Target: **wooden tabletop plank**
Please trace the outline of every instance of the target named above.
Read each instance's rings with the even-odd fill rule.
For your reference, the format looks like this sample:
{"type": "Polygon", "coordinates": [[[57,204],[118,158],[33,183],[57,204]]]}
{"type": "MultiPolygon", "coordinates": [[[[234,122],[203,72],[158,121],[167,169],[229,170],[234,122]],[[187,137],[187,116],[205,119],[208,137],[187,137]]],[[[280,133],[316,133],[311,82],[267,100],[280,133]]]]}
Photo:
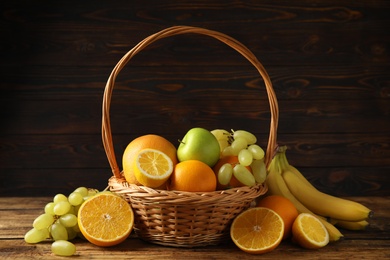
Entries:
{"type": "MultiPolygon", "coordinates": [[[[365,231],[353,231],[341,230],[345,236],[343,240],[329,245],[319,250],[307,250],[299,247],[288,240],[282,242],[278,248],[271,252],[261,256],[262,259],[281,259],[285,257],[292,259],[368,259],[388,259],[390,255],[389,241],[390,237],[390,210],[388,206],[390,202],[390,197],[347,197],[364,204],[374,211],[374,216],[370,221],[370,225],[365,231]]],[[[33,219],[43,212],[43,206],[53,198],[47,197],[0,197],[0,259],[54,259],[50,248],[51,244],[50,240],[37,244],[27,244],[23,239],[24,235],[31,227],[33,219]]],[[[240,250],[230,241],[220,245],[194,248],[177,248],[152,244],[141,240],[132,234],[129,239],[119,245],[109,248],[103,248],[95,246],[84,240],[79,239],[73,240],[77,248],[76,257],[84,259],[116,259],[125,257],[131,259],[240,259],[253,259],[260,256],[250,255],[240,250]]]]}
{"type": "MultiPolygon", "coordinates": [[[[136,239],[129,239],[117,246],[110,248],[102,248],[94,246],[87,242],[79,240],[75,242],[77,250],[75,257],[83,259],[143,259],[227,259],[282,259],[286,257],[290,259],[388,259],[390,255],[390,250],[388,244],[389,240],[345,240],[335,244],[331,244],[319,250],[307,250],[300,248],[288,241],[284,242],[277,248],[273,251],[263,255],[251,255],[240,250],[233,244],[229,243],[224,246],[211,246],[193,249],[175,248],[155,245],[136,239]]],[[[0,257],[3,259],[53,259],[53,255],[50,250],[51,241],[34,245],[27,245],[23,240],[3,240],[0,246],[0,257]]]]}

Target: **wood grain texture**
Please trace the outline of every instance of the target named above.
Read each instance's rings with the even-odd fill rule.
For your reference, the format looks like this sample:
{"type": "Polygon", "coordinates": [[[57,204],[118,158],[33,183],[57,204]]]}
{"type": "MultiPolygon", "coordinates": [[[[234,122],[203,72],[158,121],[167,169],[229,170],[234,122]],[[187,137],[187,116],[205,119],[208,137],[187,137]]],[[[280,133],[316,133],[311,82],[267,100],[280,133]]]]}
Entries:
{"type": "MultiPolygon", "coordinates": [[[[362,203],[374,211],[374,217],[369,220],[370,226],[364,231],[355,231],[341,230],[344,235],[344,240],[329,244],[324,248],[315,251],[303,249],[292,243],[290,239],[284,240],[274,251],[261,255],[261,259],[279,259],[283,258],[296,259],[386,259],[390,257],[389,238],[389,224],[390,208],[385,206],[389,204],[390,197],[366,197],[346,197],[350,199],[362,203]]],[[[74,257],[93,259],[121,259],[125,258],[134,259],[189,259],[193,258],[200,259],[258,259],[259,256],[247,254],[236,247],[230,239],[220,245],[185,249],[151,244],[141,240],[133,233],[128,239],[119,245],[109,248],[103,248],[95,246],[85,240],[77,239],[73,240],[76,246],[76,253],[74,257]]],[[[54,259],[50,249],[51,241],[35,244],[27,244],[23,239],[24,235],[31,227],[33,219],[43,212],[43,207],[53,197],[0,197],[0,223],[0,259],[54,259]]]]}
{"type": "MultiPolygon", "coordinates": [[[[371,196],[385,196],[390,194],[389,174],[390,168],[390,59],[389,55],[390,37],[390,4],[386,1],[288,1],[186,1],[119,1],[109,2],[88,0],[77,3],[43,1],[38,3],[21,0],[1,2],[0,31],[2,35],[0,67],[0,113],[3,120],[0,129],[0,196],[51,196],[56,189],[66,192],[83,182],[103,188],[110,174],[100,135],[101,127],[101,106],[104,87],[111,70],[123,55],[142,39],[162,29],[175,25],[199,26],[219,31],[236,38],[254,52],[269,72],[278,99],[280,112],[278,135],[279,144],[289,146],[288,157],[291,163],[300,169],[319,188],[336,195],[371,196]]],[[[199,35],[187,34],[164,39],[153,44],[133,58],[122,71],[116,82],[111,109],[112,128],[118,161],[124,148],[134,137],[151,132],[163,135],[175,143],[190,127],[199,126],[207,128],[245,129],[254,132],[265,147],[269,126],[269,107],[262,81],[255,69],[239,54],[214,39],[199,35]]]]}

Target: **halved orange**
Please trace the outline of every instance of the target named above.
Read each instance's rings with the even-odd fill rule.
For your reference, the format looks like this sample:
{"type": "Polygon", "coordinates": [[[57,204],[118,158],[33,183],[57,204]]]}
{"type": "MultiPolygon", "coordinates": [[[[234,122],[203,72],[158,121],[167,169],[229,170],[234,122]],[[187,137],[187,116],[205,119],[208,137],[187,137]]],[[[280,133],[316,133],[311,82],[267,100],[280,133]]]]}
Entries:
{"type": "Polygon", "coordinates": [[[243,212],[236,217],[231,225],[230,234],[233,241],[240,249],[248,253],[255,254],[261,254],[269,252],[273,250],[281,243],[284,232],[284,223],[282,218],[274,211],[270,209],[262,207],[254,207],[243,212]]]}
{"type": "Polygon", "coordinates": [[[263,197],[257,204],[257,206],[261,207],[265,207],[273,210],[281,216],[284,222],[285,229],[283,239],[287,239],[291,234],[292,230],[292,226],[296,218],[299,214],[299,213],[295,206],[291,201],[286,198],[282,196],[276,195],[270,195],[263,197]]]}
{"type": "Polygon", "coordinates": [[[293,223],[292,232],[293,237],[293,241],[297,243],[301,246],[308,249],[317,249],[326,246],[329,242],[329,235],[327,230],[318,218],[311,214],[307,213],[300,213],[293,223]]]}
{"type": "Polygon", "coordinates": [[[128,202],[119,196],[108,192],[102,192],[85,201],[81,206],[78,213],[78,223],[81,232],[88,241],[98,246],[106,247],[116,245],[124,241],[130,234],[133,228],[134,222],[134,216],[133,211],[128,202]]]}
{"type": "Polygon", "coordinates": [[[155,149],[151,149],[147,148],[140,151],[136,157],[134,167],[134,174],[139,183],[143,185],[151,188],[155,188],[159,187],[165,183],[169,178],[172,174],[174,165],[172,161],[168,155],[161,151],[155,149]]]}

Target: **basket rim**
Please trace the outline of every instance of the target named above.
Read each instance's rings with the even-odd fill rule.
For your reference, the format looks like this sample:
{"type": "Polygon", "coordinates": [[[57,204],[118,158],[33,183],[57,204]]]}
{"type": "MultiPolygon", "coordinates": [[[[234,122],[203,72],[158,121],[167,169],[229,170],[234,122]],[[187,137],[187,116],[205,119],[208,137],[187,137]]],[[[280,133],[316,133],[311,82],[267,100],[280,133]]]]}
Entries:
{"type": "Polygon", "coordinates": [[[188,205],[202,203],[214,203],[216,202],[220,204],[228,203],[237,198],[242,199],[242,195],[255,198],[267,192],[268,188],[266,183],[261,184],[257,184],[253,186],[245,186],[207,192],[190,192],[186,191],[164,190],[155,189],[144,186],[140,186],[128,183],[123,177],[119,179],[112,175],[109,180],[109,186],[111,191],[119,195],[130,195],[132,199],[139,198],[143,203],[156,204],[188,205]]]}
{"type": "Polygon", "coordinates": [[[271,115],[269,137],[265,157],[266,166],[268,166],[275,153],[277,145],[276,141],[279,113],[278,104],[275,92],[273,89],[271,80],[267,72],[263,66],[253,53],[245,46],[240,42],[233,38],[225,34],[216,31],[198,27],[186,26],[173,26],[162,30],[147,37],[137,44],[121,58],[113,69],[107,81],[104,91],[102,107],[102,139],[105,152],[113,174],[117,179],[121,179],[121,172],[116,159],[112,137],[112,134],[110,122],[110,110],[111,98],[116,78],[119,74],[122,68],[138,53],[149,45],[158,40],[180,34],[193,33],[212,37],[231,47],[247,59],[257,70],[263,79],[267,92],[271,115]]]}

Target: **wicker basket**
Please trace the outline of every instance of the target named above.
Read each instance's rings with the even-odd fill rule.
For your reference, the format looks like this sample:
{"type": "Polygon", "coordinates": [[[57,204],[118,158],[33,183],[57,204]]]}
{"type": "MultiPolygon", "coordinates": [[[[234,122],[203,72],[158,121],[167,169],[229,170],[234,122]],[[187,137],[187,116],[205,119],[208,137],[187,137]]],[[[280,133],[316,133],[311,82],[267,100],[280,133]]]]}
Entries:
{"type": "Polygon", "coordinates": [[[225,241],[229,241],[229,230],[231,222],[239,213],[248,208],[255,198],[265,193],[267,189],[265,185],[257,185],[253,187],[244,187],[212,192],[180,192],[154,189],[127,183],[118,167],[115,157],[113,146],[109,114],[111,97],[116,77],[129,60],[150,44],[160,39],[181,34],[192,33],[210,36],[226,44],[241,54],[256,67],[263,79],[266,87],[271,110],[270,131],[265,160],[268,165],[274,153],[276,145],[276,134],[278,119],[278,109],[277,100],[268,75],[264,68],[251,51],[236,40],[221,33],[201,28],[184,26],[174,26],[156,33],[144,39],[122,57],[113,70],[107,81],[103,98],[102,131],[103,144],[113,173],[112,177],[108,180],[110,190],[124,197],[131,205],[135,214],[135,223],[134,230],[139,238],[157,244],[180,247],[190,247],[212,245],[225,241]]]}

